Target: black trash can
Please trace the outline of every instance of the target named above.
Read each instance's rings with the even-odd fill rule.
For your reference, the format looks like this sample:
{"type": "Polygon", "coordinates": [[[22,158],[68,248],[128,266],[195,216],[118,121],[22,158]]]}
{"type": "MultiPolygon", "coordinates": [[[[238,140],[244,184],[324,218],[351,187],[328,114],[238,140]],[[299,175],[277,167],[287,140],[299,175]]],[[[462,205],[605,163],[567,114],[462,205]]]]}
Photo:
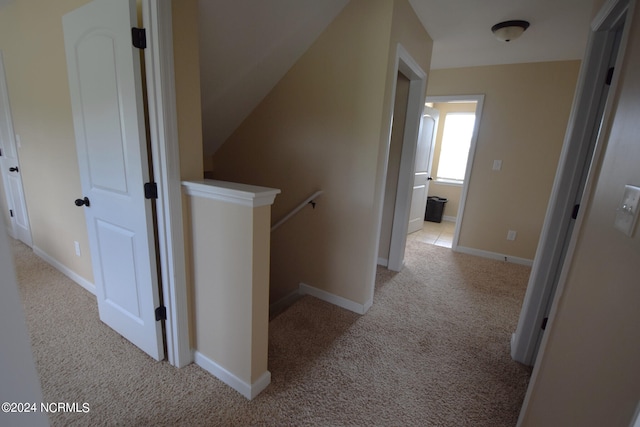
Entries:
{"type": "Polygon", "coordinates": [[[425,221],[435,222],[440,223],[442,220],[443,213],[446,202],[447,203],[448,199],[435,196],[427,197],[427,204],[425,216],[425,221]]]}

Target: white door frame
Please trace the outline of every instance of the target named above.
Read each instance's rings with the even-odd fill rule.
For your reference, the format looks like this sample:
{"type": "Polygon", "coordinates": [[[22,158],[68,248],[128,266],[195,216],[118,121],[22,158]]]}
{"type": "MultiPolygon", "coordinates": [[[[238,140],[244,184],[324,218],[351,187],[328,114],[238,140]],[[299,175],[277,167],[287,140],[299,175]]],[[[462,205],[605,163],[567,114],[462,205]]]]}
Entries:
{"type": "MultiPolygon", "coordinates": [[[[390,249],[387,268],[394,271],[400,271],[403,267],[412,192],[414,176],[416,147],[424,105],[427,75],[401,44],[397,44],[393,74],[394,78],[390,101],[391,102],[389,122],[393,119],[397,80],[396,75],[400,72],[410,80],[409,91],[399,172],[395,204],[392,225],[390,249]]],[[[377,234],[374,266],[377,265],[381,224],[379,222],[377,234]]],[[[381,213],[384,200],[384,183],[386,183],[387,168],[385,167],[381,200],[379,208],[381,213]]],[[[389,150],[386,150],[385,166],[389,160],[389,150]]],[[[386,145],[390,146],[390,135],[386,145]]]]}
{"type": "MultiPolygon", "coordinates": [[[[563,263],[564,249],[571,240],[571,216],[580,184],[583,170],[591,165],[599,164],[603,152],[602,141],[598,142],[591,157],[588,148],[591,139],[597,136],[600,119],[599,110],[602,104],[602,86],[608,71],[616,26],[627,12],[631,0],[609,0],[602,8],[591,24],[591,31],[581,69],[573,105],[545,219],[534,261],[517,328],[511,339],[511,355],[513,359],[526,365],[533,365],[542,334],[541,325],[550,303],[558,299],[561,290],[554,291],[564,264],[569,265],[571,253],[567,252],[563,263]]],[[[617,71],[624,52],[629,26],[625,25],[616,60],[617,71]]],[[[602,128],[606,127],[610,113],[610,96],[603,113],[602,128]]],[[[614,93],[616,82],[615,77],[608,93],[614,93]]],[[[588,198],[588,186],[582,193],[588,198]]],[[[578,223],[582,215],[578,212],[578,223]]],[[[581,205],[586,205],[584,197],[581,205]]]]}
{"type": "Polygon", "coordinates": [[[189,340],[187,294],[180,171],[173,51],[171,2],[160,0],[143,0],[143,23],[146,30],[148,45],[144,51],[145,59],[150,130],[154,177],[158,188],[157,212],[159,257],[160,262],[163,300],[167,310],[166,331],[167,356],[169,363],[177,367],[182,367],[192,363],[193,357],[189,340]]]}
{"type": "MultiPolygon", "coordinates": [[[[24,186],[22,176],[19,174],[19,191],[21,195],[21,200],[14,200],[9,181],[8,176],[9,171],[4,169],[3,161],[0,161],[0,172],[4,185],[5,197],[8,207],[16,210],[16,205],[20,205],[20,209],[24,211],[24,217],[23,219],[26,223],[26,232],[21,232],[15,217],[11,221],[11,227],[7,229],[10,236],[15,239],[19,239],[28,246],[32,247],[32,239],[29,216],[24,193],[24,186]]],[[[13,127],[13,122],[5,71],[3,54],[0,49],[0,102],[3,108],[0,108],[0,112],[4,111],[6,126],[7,126],[6,133],[8,137],[6,143],[11,145],[11,148],[15,155],[16,164],[11,166],[16,166],[20,169],[20,165],[18,147],[13,127]]],[[[5,157],[9,147],[3,146],[5,152],[1,153],[5,157]]]]}
{"type": "Polygon", "coordinates": [[[452,250],[457,251],[461,228],[469,186],[476,149],[483,108],[484,98],[484,94],[477,94],[475,95],[432,96],[427,96],[426,102],[431,103],[435,103],[458,102],[463,101],[476,102],[475,121],[467,159],[465,174],[461,194],[458,210],[456,218],[454,235],[452,243],[452,250]]]}

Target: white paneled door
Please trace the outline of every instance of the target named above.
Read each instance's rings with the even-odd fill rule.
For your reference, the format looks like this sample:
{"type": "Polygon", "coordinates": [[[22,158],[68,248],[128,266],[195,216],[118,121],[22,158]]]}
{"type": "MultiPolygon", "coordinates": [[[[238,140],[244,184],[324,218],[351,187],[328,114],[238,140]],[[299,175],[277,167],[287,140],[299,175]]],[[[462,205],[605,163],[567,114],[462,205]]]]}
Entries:
{"type": "Polygon", "coordinates": [[[140,51],[132,45],[132,29],[137,23],[136,0],[95,0],[64,16],[63,21],[69,80],[80,174],[83,194],[74,202],[84,210],[87,224],[100,319],[158,361],[164,357],[161,321],[156,321],[156,309],[159,305],[159,294],[151,200],[145,198],[144,184],[150,180],[143,105],[140,57],[140,51]]]}
{"type": "Polygon", "coordinates": [[[422,119],[422,123],[417,145],[415,163],[415,171],[408,230],[408,233],[412,233],[422,229],[425,215],[429,184],[431,177],[431,170],[433,158],[433,152],[439,116],[438,110],[430,107],[425,107],[422,119]]]}
{"type": "Polygon", "coordinates": [[[0,172],[4,183],[5,193],[11,224],[9,232],[12,237],[20,240],[29,246],[33,245],[23,188],[16,141],[16,137],[14,133],[2,53],[0,51],[0,172]]]}

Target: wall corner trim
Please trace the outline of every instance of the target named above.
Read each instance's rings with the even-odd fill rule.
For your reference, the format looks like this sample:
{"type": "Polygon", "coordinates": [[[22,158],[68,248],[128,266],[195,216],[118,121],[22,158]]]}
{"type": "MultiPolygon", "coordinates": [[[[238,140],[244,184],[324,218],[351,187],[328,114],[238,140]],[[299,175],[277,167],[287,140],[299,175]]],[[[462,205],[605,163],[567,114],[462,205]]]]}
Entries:
{"type": "Polygon", "coordinates": [[[96,293],[96,288],[94,284],[87,280],[82,277],[52,257],[41,249],[34,245],[33,250],[34,254],[36,255],[55,268],[70,279],[85,289],[93,295],[97,294],[96,293]]]}
{"type": "Polygon", "coordinates": [[[224,181],[204,179],[195,181],[183,181],[182,185],[186,194],[214,200],[218,200],[250,207],[258,207],[272,205],[275,199],[276,195],[281,193],[281,190],[277,189],[224,181]]]}
{"type": "Polygon", "coordinates": [[[254,383],[248,384],[203,354],[195,350],[194,355],[194,362],[199,366],[229,386],[241,394],[249,400],[253,399],[269,385],[271,381],[271,374],[269,371],[265,371],[254,383]]]}
{"type": "Polygon", "coordinates": [[[362,315],[366,313],[373,303],[373,299],[368,300],[365,304],[360,304],[350,300],[328,292],[308,285],[300,282],[299,287],[299,291],[300,295],[310,295],[327,302],[348,310],[362,315]]]}

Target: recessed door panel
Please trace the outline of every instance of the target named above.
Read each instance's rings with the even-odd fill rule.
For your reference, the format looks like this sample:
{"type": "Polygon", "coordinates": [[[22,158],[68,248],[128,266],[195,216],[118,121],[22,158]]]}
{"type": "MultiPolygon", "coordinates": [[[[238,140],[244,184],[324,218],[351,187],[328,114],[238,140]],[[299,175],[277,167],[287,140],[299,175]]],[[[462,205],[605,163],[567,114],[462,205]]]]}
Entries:
{"type": "Polygon", "coordinates": [[[87,149],[89,176],[92,187],[123,193],[127,193],[127,186],[122,125],[121,120],[123,113],[118,96],[119,92],[118,88],[116,56],[113,35],[93,33],[84,37],[78,44],[76,52],[80,90],[82,119],[85,124],[84,129],[87,149]]]}

